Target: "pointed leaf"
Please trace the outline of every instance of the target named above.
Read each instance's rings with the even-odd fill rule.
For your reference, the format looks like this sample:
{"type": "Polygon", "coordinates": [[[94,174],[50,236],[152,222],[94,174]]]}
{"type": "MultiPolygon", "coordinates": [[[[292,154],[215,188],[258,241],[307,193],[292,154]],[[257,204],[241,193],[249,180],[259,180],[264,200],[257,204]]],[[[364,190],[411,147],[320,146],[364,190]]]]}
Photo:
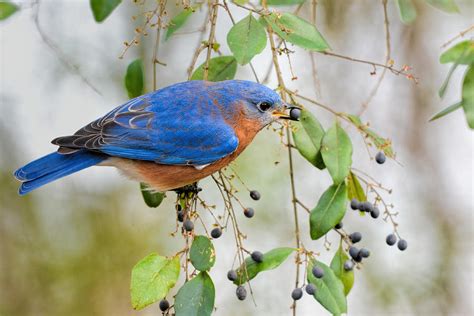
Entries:
{"type": "Polygon", "coordinates": [[[447,63],[455,63],[468,65],[474,63],[474,40],[465,40],[455,45],[444,52],[440,57],[440,63],[444,64],[447,63]]]}
{"type": "Polygon", "coordinates": [[[142,182],[140,185],[141,192],[144,200],[147,205],[148,206],[154,208],[158,207],[162,202],[166,196],[165,193],[160,192],[156,192],[150,188],[147,184],[142,182]]]}
{"type": "Polygon", "coordinates": [[[426,0],[429,4],[438,9],[448,13],[458,13],[460,12],[454,0],[426,0]]]}
{"type": "Polygon", "coordinates": [[[19,10],[19,7],[15,4],[9,2],[3,1],[1,2],[0,3],[0,21],[3,20],[7,19],[9,17],[19,10]]]}
{"type": "MultiPolygon", "coordinates": [[[[209,64],[208,81],[221,81],[233,79],[236,73],[237,69],[237,62],[234,56],[221,56],[210,59],[209,64]]],[[[199,66],[191,76],[191,80],[203,80],[204,76],[204,70],[205,62],[199,66]]]]}
{"type": "Polygon", "coordinates": [[[179,290],[176,296],[174,308],[177,316],[204,316],[211,315],[214,308],[215,294],[215,288],[212,280],[206,272],[200,272],[197,276],[184,284],[179,290]]]}
{"type": "Polygon", "coordinates": [[[433,116],[429,121],[433,121],[442,117],[462,107],[462,102],[458,102],[444,109],[433,116]]]}
{"type": "Polygon", "coordinates": [[[344,268],[344,264],[349,258],[343,249],[341,241],[339,248],[335,254],[331,262],[330,267],[334,272],[335,275],[342,281],[344,288],[344,293],[347,297],[354,283],[354,270],[346,271],[344,268]]]}
{"type": "Polygon", "coordinates": [[[472,129],[474,129],[474,67],[472,64],[467,70],[464,77],[462,91],[462,107],[463,107],[468,125],[472,129]]]}
{"type": "Polygon", "coordinates": [[[417,12],[412,0],[396,0],[396,3],[399,10],[399,13],[401,21],[405,24],[410,24],[415,20],[417,16],[417,12]]]}
{"type": "Polygon", "coordinates": [[[347,195],[347,188],[344,182],[337,185],[335,184],[329,187],[322,195],[318,202],[317,206],[311,211],[310,220],[310,234],[312,239],[315,240],[323,236],[340,222],[344,216],[346,211],[347,195]]]}
{"type": "Polygon", "coordinates": [[[328,44],[314,25],[299,17],[290,13],[273,13],[264,17],[265,20],[270,26],[281,38],[302,48],[317,51],[323,51],[330,48],[328,44]]]}
{"type": "Polygon", "coordinates": [[[266,45],[267,39],[264,27],[250,14],[248,16],[237,23],[231,28],[227,36],[227,43],[234,56],[239,64],[244,65],[250,62],[253,57],[263,51],[266,45]]]}
{"type": "Polygon", "coordinates": [[[277,248],[267,252],[263,255],[263,260],[261,263],[257,263],[250,257],[246,258],[243,265],[236,270],[238,277],[234,284],[239,285],[244,283],[248,280],[250,280],[257,276],[257,274],[263,271],[271,270],[276,268],[288,258],[288,256],[296,249],[285,247],[277,248]]]}
{"type": "Polygon", "coordinates": [[[90,0],[90,5],[96,22],[100,22],[104,21],[121,2],[121,0],[90,0]]]}
{"type": "Polygon", "coordinates": [[[144,93],[144,82],[143,65],[141,59],[137,59],[129,64],[125,77],[125,86],[127,90],[129,98],[134,98],[139,96],[144,93]]]}
{"type": "Polygon", "coordinates": [[[294,129],[293,130],[293,138],[295,142],[295,145],[301,155],[318,168],[322,170],[325,166],[320,152],[321,142],[324,135],[324,130],[318,120],[310,112],[305,109],[301,111],[300,122],[293,122],[294,129]]]}
{"type": "Polygon", "coordinates": [[[188,19],[195,11],[199,6],[197,4],[196,6],[188,7],[183,10],[171,19],[165,36],[165,40],[168,40],[170,36],[183,26],[187,21],[188,19]]]}
{"type": "Polygon", "coordinates": [[[335,184],[343,182],[348,175],[352,164],[352,144],[350,138],[337,122],[336,122],[325,134],[322,140],[321,154],[325,164],[335,184]]]}
{"type": "Polygon", "coordinates": [[[354,198],[361,202],[366,201],[367,201],[367,198],[365,192],[360,183],[357,177],[351,172],[350,172],[347,180],[348,200],[352,200],[354,198]]]}
{"type": "Polygon", "coordinates": [[[458,62],[457,62],[453,64],[450,69],[447,76],[444,81],[438,92],[439,97],[442,98],[443,98],[445,93],[451,77],[455,70],[459,64],[458,62]]]}
{"type": "Polygon", "coordinates": [[[391,141],[380,136],[372,130],[368,128],[367,124],[363,124],[359,117],[355,115],[349,114],[344,114],[360,131],[362,133],[371,140],[376,147],[380,150],[384,151],[385,155],[391,158],[395,158],[395,154],[393,150],[391,145],[391,141]]]}
{"type": "Polygon", "coordinates": [[[162,257],[155,253],[152,253],[143,259],[134,266],[131,277],[131,297],[133,308],[137,310],[141,309],[155,302],[164,298],[172,287],[175,285],[178,279],[180,270],[179,255],[171,258],[162,257]]]}
{"type": "Polygon", "coordinates": [[[346,297],[344,293],[344,287],[341,281],[328,266],[321,262],[311,259],[307,268],[307,276],[308,282],[314,284],[316,287],[316,291],[314,297],[321,305],[334,315],[340,315],[347,312],[347,304],[346,297]],[[312,269],[315,265],[324,270],[324,276],[319,279],[314,277],[312,273],[312,269]]]}
{"type": "Polygon", "coordinates": [[[192,264],[197,270],[202,271],[210,270],[213,266],[215,262],[215,251],[212,243],[207,237],[203,236],[196,236],[193,241],[190,251],[190,259],[192,264]]]}

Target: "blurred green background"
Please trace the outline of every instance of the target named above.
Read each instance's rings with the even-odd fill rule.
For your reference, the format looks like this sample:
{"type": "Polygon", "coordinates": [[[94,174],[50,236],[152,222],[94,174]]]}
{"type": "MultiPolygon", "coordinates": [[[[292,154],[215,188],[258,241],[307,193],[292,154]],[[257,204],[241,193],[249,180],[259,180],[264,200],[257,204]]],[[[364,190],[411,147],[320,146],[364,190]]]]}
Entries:
{"type": "MultiPolygon", "coordinates": [[[[151,252],[170,255],[182,248],[183,239],[169,235],[176,229],[173,208],[174,193],[157,209],[146,208],[136,184],[126,179],[110,168],[92,168],[21,197],[16,194],[18,184],[10,174],[19,166],[55,149],[48,142],[55,137],[68,134],[127,100],[123,79],[128,63],[140,56],[145,62],[147,91],[152,87],[151,57],[153,42],[151,38],[129,51],[123,60],[118,59],[125,41],[131,39],[138,22],[131,20],[154,1],[139,7],[127,0],[102,24],[95,24],[87,1],[41,1],[38,21],[41,29],[61,51],[60,56],[45,43],[34,21],[37,8],[32,2],[21,2],[21,10],[0,25],[0,315],[158,315],[158,306],[152,306],[140,312],[131,310],[129,295],[130,270],[136,262],[151,252]],[[58,57],[64,57],[100,91],[100,96],[63,65],[58,57]]],[[[409,64],[420,81],[418,85],[388,73],[364,117],[379,133],[392,139],[399,163],[390,162],[380,166],[369,160],[360,136],[351,131],[354,147],[354,166],[368,172],[394,191],[386,198],[399,212],[400,234],[410,242],[407,251],[402,253],[385,245],[384,238],[391,230],[390,225],[348,212],[343,224],[350,231],[361,231],[364,236],[363,244],[371,250],[372,256],[356,274],[355,285],[348,299],[350,315],[473,315],[474,254],[473,249],[473,138],[460,111],[433,123],[427,122],[431,114],[459,100],[462,71],[455,73],[444,101],[438,98],[437,91],[450,67],[438,63],[441,45],[473,23],[474,5],[471,0],[457,0],[461,14],[447,14],[430,7],[423,1],[415,1],[419,15],[411,26],[401,24],[394,1],[388,2],[392,52],[396,65],[409,64]]],[[[286,152],[275,133],[265,129],[237,161],[235,167],[248,186],[262,192],[262,200],[254,203],[243,190],[241,199],[256,209],[256,216],[251,221],[239,214],[240,227],[248,236],[245,247],[264,251],[279,246],[292,246],[294,242],[286,152]]],[[[317,8],[317,25],[336,53],[383,63],[385,46],[381,1],[319,0],[317,8]]],[[[292,47],[296,52],[292,57],[298,80],[292,82],[287,65],[283,70],[289,86],[340,111],[356,112],[375,84],[377,76],[370,76],[371,67],[316,54],[318,84],[313,83],[309,53],[292,47]]],[[[277,270],[264,273],[253,281],[256,307],[250,298],[244,302],[236,301],[234,286],[225,279],[226,272],[232,265],[234,253],[231,231],[216,241],[217,263],[211,274],[216,283],[216,315],[288,315],[295,267],[290,259],[277,270]]],[[[179,35],[160,45],[159,59],[168,65],[158,68],[158,87],[186,80],[186,70],[198,41],[197,32],[206,12],[197,12],[179,35]]],[[[328,175],[313,168],[302,158],[296,157],[297,190],[302,201],[312,207],[330,182],[328,175]]],[[[330,234],[331,250],[327,252],[321,243],[309,240],[306,213],[300,212],[305,246],[320,252],[323,261],[328,263],[338,244],[338,236],[330,234]]],[[[312,298],[305,296],[299,303],[300,315],[317,315],[326,313],[312,298]]],[[[222,208],[222,203],[211,180],[201,182],[205,200],[222,208]]],[[[224,15],[219,21],[216,35],[224,53],[229,52],[224,40],[231,21],[224,15]]],[[[262,77],[270,60],[268,49],[253,62],[262,77]]],[[[315,107],[313,112],[328,127],[333,118],[315,107]]],[[[249,67],[239,67],[237,78],[253,80],[249,67]]],[[[168,7],[171,17],[178,9],[171,2],[168,7]]],[[[233,9],[237,18],[245,16],[245,11],[233,9]]],[[[203,219],[211,225],[213,219],[203,211],[203,219]]],[[[268,85],[276,87],[275,78],[268,85]]]]}

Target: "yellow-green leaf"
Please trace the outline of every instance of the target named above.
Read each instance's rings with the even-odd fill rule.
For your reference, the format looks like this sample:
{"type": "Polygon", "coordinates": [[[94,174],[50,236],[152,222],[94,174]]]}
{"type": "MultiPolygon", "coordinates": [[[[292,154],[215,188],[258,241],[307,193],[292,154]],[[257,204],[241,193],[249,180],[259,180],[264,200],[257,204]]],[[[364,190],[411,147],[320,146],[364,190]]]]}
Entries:
{"type": "Polygon", "coordinates": [[[367,201],[367,198],[365,192],[362,187],[357,177],[351,171],[347,179],[348,196],[348,200],[352,200],[354,198],[361,202],[366,201],[367,201]]]}
{"type": "Polygon", "coordinates": [[[466,118],[468,125],[471,129],[474,129],[474,69],[473,65],[468,67],[463,80],[462,95],[462,106],[464,110],[466,118]]]}
{"type": "Polygon", "coordinates": [[[347,297],[354,283],[354,270],[346,271],[344,268],[344,264],[349,258],[343,249],[342,244],[342,240],[339,247],[339,248],[335,254],[330,264],[330,268],[333,270],[335,275],[342,281],[344,288],[344,292],[347,297]]]}
{"type": "Polygon", "coordinates": [[[326,309],[333,315],[340,315],[347,312],[347,304],[346,297],[344,293],[344,286],[339,278],[335,274],[333,270],[323,263],[315,260],[316,259],[311,259],[307,268],[307,278],[308,282],[314,284],[316,287],[314,298],[326,309]],[[315,265],[324,270],[324,276],[319,279],[314,277],[312,273],[312,269],[315,265]]]}
{"type": "Polygon", "coordinates": [[[314,25],[299,17],[290,13],[273,13],[264,17],[265,20],[270,26],[281,38],[302,48],[315,51],[323,51],[330,48],[326,41],[314,25]]]}
{"type": "Polygon", "coordinates": [[[322,140],[321,152],[323,160],[335,184],[342,183],[348,175],[352,164],[352,144],[349,137],[341,126],[336,122],[325,134],[322,140]]]}
{"type": "Polygon", "coordinates": [[[90,0],[90,5],[96,22],[100,22],[104,21],[121,2],[121,0],[90,0]]]}
{"type": "Polygon", "coordinates": [[[237,23],[232,27],[227,35],[227,43],[238,63],[242,65],[249,63],[254,56],[261,53],[264,49],[266,45],[267,39],[264,27],[250,14],[249,15],[237,23]]]}
{"type": "Polygon", "coordinates": [[[335,184],[329,187],[321,196],[316,207],[311,211],[310,218],[310,235],[313,240],[319,239],[332,229],[341,221],[344,216],[346,211],[347,195],[347,188],[344,182],[337,185],[335,184]]]}
{"type": "Polygon", "coordinates": [[[132,305],[134,309],[139,310],[155,302],[164,298],[172,287],[175,285],[178,279],[180,270],[179,255],[171,258],[162,257],[155,253],[152,253],[143,259],[134,266],[132,270],[131,281],[131,288],[130,286],[132,305]]]}
{"type": "MultiPolygon", "coordinates": [[[[237,69],[237,62],[234,56],[221,56],[210,59],[209,63],[208,76],[207,80],[217,82],[215,81],[220,81],[233,79],[236,73],[237,69]]],[[[205,62],[194,71],[191,77],[191,80],[204,80],[204,72],[205,62]]]]}
{"type": "Polygon", "coordinates": [[[398,8],[401,21],[405,24],[410,24],[415,20],[417,16],[417,12],[412,0],[396,0],[396,3],[398,8]]]}
{"type": "Polygon", "coordinates": [[[19,7],[16,5],[12,3],[5,1],[1,1],[0,4],[0,20],[5,20],[19,10],[19,7]]]}
{"type": "Polygon", "coordinates": [[[206,316],[211,315],[214,308],[215,296],[215,288],[211,278],[206,272],[200,272],[200,273],[181,287],[176,295],[174,308],[177,316],[206,316]]]}
{"type": "Polygon", "coordinates": [[[429,4],[438,9],[448,13],[460,13],[459,9],[454,0],[426,0],[429,4]]]}
{"type": "Polygon", "coordinates": [[[455,63],[468,65],[474,63],[474,40],[465,40],[455,45],[444,52],[440,57],[440,63],[444,64],[447,63],[455,63]]]}
{"type": "Polygon", "coordinates": [[[143,94],[144,90],[144,82],[143,65],[141,59],[136,59],[128,66],[124,81],[125,85],[129,98],[134,98],[139,96],[143,94]]]}
{"type": "Polygon", "coordinates": [[[243,284],[248,280],[250,280],[257,276],[257,274],[263,271],[271,270],[276,268],[285,261],[288,257],[296,249],[285,247],[277,248],[263,254],[263,258],[262,262],[258,263],[253,260],[250,257],[246,258],[242,266],[237,269],[237,279],[233,282],[237,285],[243,284]]]}
{"type": "Polygon", "coordinates": [[[191,16],[199,6],[198,5],[186,8],[179,13],[171,19],[165,36],[165,40],[169,39],[169,37],[185,24],[190,16],[191,16]]]}

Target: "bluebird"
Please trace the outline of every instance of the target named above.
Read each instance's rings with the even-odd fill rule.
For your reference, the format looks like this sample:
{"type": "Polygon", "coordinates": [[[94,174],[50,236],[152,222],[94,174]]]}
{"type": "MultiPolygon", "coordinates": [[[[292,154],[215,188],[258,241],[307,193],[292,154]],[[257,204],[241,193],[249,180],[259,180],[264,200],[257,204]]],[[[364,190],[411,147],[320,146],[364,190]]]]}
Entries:
{"type": "Polygon", "coordinates": [[[248,81],[231,80],[222,82],[190,81],[175,84],[130,100],[80,129],[72,135],[55,138],[51,143],[59,147],[56,151],[31,162],[15,171],[14,176],[22,183],[19,189],[19,194],[24,195],[48,183],[92,166],[113,166],[132,179],[146,183],[156,190],[162,192],[182,187],[195,182],[221,169],[230,163],[246,148],[261,129],[278,119],[292,119],[285,111],[291,109],[279,96],[276,92],[263,85],[248,81]]]}

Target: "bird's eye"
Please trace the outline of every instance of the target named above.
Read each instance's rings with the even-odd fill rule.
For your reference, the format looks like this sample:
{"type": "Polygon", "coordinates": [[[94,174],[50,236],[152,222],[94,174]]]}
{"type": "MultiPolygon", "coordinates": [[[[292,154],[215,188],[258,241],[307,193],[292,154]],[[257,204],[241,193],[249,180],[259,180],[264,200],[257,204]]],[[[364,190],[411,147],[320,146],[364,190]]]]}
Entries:
{"type": "Polygon", "coordinates": [[[259,111],[264,112],[270,109],[272,105],[270,103],[266,102],[260,102],[257,105],[257,109],[258,107],[259,111]]]}

